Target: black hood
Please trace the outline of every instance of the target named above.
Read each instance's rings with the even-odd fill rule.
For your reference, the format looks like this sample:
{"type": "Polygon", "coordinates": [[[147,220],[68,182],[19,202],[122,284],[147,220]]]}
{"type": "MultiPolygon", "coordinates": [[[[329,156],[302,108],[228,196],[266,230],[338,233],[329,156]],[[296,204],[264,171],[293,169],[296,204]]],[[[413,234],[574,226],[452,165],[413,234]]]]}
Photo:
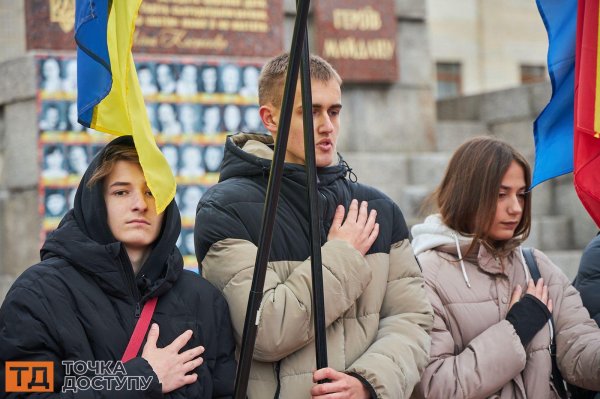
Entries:
{"type": "MultiPolygon", "coordinates": [[[[268,176],[272,161],[274,142],[272,135],[247,133],[239,133],[234,135],[228,136],[225,146],[225,152],[220,175],[219,182],[224,181],[232,177],[250,177],[260,175],[268,176]],[[261,143],[270,148],[270,153],[257,155],[243,148],[250,141],[256,141],[261,143]]],[[[348,174],[353,175],[351,169],[338,153],[339,163],[336,165],[316,169],[320,185],[326,185],[348,174]]],[[[306,185],[306,177],[305,166],[296,164],[285,163],[283,173],[285,177],[290,179],[301,185],[306,185]]]]}
{"type": "MultiPolygon", "coordinates": [[[[113,237],[108,224],[102,184],[98,183],[89,188],[87,184],[102,159],[107,148],[113,145],[123,145],[134,147],[132,136],[122,136],[112,141],[95,156],[82,178],[76,193],[74,207],[64,217],[55,231],[49,234],[41,250],[42,260],[54,257],[63,258],[82,272],[94,276],[103,289],[117,295],[127,295],[131,290],[127,285],[125,276],[132,268],[123,245],[113,237]]],[[[183,268],[182,256],[175,245],[181,229],[180,215],[176,204],[173,200],[164,211],[163,224],[158,238],[153,244],[151,252],[135,279],[137,288],[142,296],[158,296],[170,288],[177,279],[183,268]]]]}

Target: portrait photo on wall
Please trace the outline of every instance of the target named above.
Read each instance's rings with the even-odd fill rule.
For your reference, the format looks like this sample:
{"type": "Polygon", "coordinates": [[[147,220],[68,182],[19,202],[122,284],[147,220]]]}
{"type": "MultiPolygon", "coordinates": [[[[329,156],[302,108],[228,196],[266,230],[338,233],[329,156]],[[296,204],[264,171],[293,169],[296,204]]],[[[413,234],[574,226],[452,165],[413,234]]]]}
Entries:
{"type": "Polygon", "coordinates": [[[179,150],[177,145],[173,144],[165,144],[159,147],[171,169],[174,175],[177,176],[179,172],[179,150]]]}
{"type": "Polygon", "coordinates": [[[260,67],[250,65],[243,68],[242,75],[242,85],[239,90],[239,94],[245,97],[258,97],[258,83],[260,72],[260,67]]]}
{"type": "Polygon", "coordinates": [[[62,73],[61,62],[58,57],[48,57],[39,60],[39,72],[40,90],[48,95],[61,93],[63,88],[62,81],[62,73]]]}
{"type": "Polygon", "coordinates": [[[220,69],[220,79],[218,89],[221,93],[232,95],[238,93],[240,86],[240,67],[237,65],[228,63],[221,66],[220,69]]]}
{"type": "Polygon", "coordinates": [[[90,158],[88,145],[84,144],[74,144],[70,145],[66,145],[67,157],[68,169],[70,174],[78,176],[78,177],[83,176],[90,162],[90,158]]]}
{"type": "Polygon", "coordinates": [[[170,95],[175,93],[177,84],[176,80],[175,67],[174,65],[167,63],[158,63],[156,66],[156,80],[158,87],[158,93],[164,95],[170,95]]]}
{"type": "Polygon", "coordinates": [[[78,111],[76,102],[73,101],[66,103],[66,123],[65,130],[72,132],[85,132],[85,127],[78,122],[78,111]]]}
{"type": "Polygon", "coordinates": [[[209,94],[213,94],[217,92],[218,74],[218,68],[216,65],[208,64],[200,67],[200,78],[199,82],[200,86],[200,90],[204,93],[209,94]]]}
{"type": "Polygon", "coordinates": [[[241,108],[237,105],[233,104],[226,104],[223,109],[223,127],[226,132],[230,133],[234,133],[239,131],[242,120],[241,108]]]}
{"type": "Polygon", "coordinates": [[[141,91],[144,96],[152,96],[158,94],[158,87],[156,82],[155,73],[155,67],[154,63],[138,63],[136,66],[137,73],[141,91]]]}
{"type": "Polygon", "coordinates": [[[176,94],[183,97],[190,96],[194,96],[198,94],[199,90],[198,73],[198,69],[196,65],[190,64],[184,64],[180,66],[178,77],[176,84],[176,94]]]}
{"type": "Polygon", "coordinates": [[[52,181],[64,179],[69,175],[67,168],[65,149],[64,145],[59,143],[53,143],[51,144],[47,144],[43,146],[43,152],[41,176],[45,181],[52,181]]]}
{"type": "Polygon", "coordinates": [[[198,104],[188,103],[179,104],[178,115],[178,119],[180,123],[183,134],[188,135],[198,133],[202,131],[201,123],[202,106],[198,104]]]}
{"type": "Polygon", "coordinates": [[[204,158],[205,167],[207,173],[215,173],[219,172],[220,166],[223,159],[224,154],[224,150],[223,146],[217,145],[210,145],[205,147],[204,158]]]}
{"type": "Polygon", "coordinates": [[[64,189],[46,189],[44,195],[44,200],[45,218],[62,218],[67,211],[68,207],[67,191],[64,189]]]}
{"type": "Polygon", "coordinates": [[[200,145],[192,144],[187,144],[180,147],[180,151],[179,176],[187,180],[203,177],[206,172],[203,165],[203,149],[200,145]]]}
{"type": "Polygon", "coordinates": [[[44,98],[65,99],[76,98],[77,90],[77,64],[75,56],[44,56],[38,57],[37,67],[38,73],[38,86],[40,95],[44,98]]]}
{"type": "Polygon", "coordinates": [[[77,93],[77,60],[73,58],[69,58],[62,61],[63,78],[61,83],[62,91],[67,94],[74,97],[77,93]]]}
{"type": "Polygon", "coordinates": [[[66,115],[66,111],[65,109],[66,103],[61,101],[44,101],[41,106],[41,112],[39,118],[39,129],[42,131],[65,131],[67,127],[66,115]]]}
{"type": "Polygon", "coordinates": [[[156,115],[160,134],[167,136],[180,135],[182,134],[182,127],[178,119],[177,115],[177,111],[178,105],[170,103],[158,103],[156,110],[156,115]]]}
{"type": "Polygon", "coordinates": [[[205,105],[202,109],[202,133],[206,136],[213,136],[223,131],[222,125],[221,110],[221,106],[214,104],[205,105]]]}
{"type": "Polygon", "coordinates": [[[205,190],[201,185],[180,185],[178,191],[180,192],[178,205],[182,216],[183,225],[193,227],[196,214],[196,208],[205,190]]]}

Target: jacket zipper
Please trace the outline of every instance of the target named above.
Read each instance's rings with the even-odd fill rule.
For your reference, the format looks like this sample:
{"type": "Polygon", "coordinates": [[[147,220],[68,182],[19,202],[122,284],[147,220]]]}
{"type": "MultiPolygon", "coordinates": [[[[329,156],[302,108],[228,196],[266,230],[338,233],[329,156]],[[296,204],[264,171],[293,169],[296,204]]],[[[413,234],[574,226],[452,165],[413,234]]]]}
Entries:
{"type": "Polygon", "coordinates": [[[278,361],[275,365],[275,369],[277,384],[276,393],[275,391],[274,399],[278,399],[280,395],[281,386],[280,377],[280,367],[281,361],[278,361]]]}
{"type": "Polygon", "coordinates": [[[327,198],[323,192],[318,189],[318,191],[323,200],[323,205],[321,210],[320,231],[321,236],[320,239],[322,245],[327,242],[327,238],[329,229],[331,224],[328,220],[326,223],[327,202],[327,198]]]}
{"type": "Polygon", "coordinates": [[[124,249],[122,247],[119,255],[119,259],[121,264],[121,268],[125,276],[126,283],[134,300],[136,304],[135,309],[135,320],[139,319],[141,312],[141,299],[139,293],[135,284],[135,280],[132,269],[131,264],[126,254],[123,253],[124,249]]]}

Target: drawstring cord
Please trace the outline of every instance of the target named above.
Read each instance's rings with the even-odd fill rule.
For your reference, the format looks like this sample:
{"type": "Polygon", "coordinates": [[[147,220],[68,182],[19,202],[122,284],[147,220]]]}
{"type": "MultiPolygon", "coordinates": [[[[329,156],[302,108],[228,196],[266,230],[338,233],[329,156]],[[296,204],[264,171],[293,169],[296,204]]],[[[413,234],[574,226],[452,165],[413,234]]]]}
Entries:
{"type": "Polygon", "coordinates": [[[453,235],[458,253],[461,266],[462,273],[465,281],[469,289],[470,288],[471,288],[470,280],[469,280],[463,260],[462,252],[461,251],[458,238],[456,234],[451,234],[453,235]]]}
{"type": "Polygon", "coordinates": [[[356,174],[353,171],[353,170],[344,159],[340,157],[340,163],[342,164],[346,171],[346,175],[349,180],[354,183],[356,183],[358,179],[357,178],[356,174]]]}
{"type": "Polygon", "coordinates": [[[519,251],[521,259],[523,269],[525,274],[526,280],[526,285],[528,285],[531,278],[531,277],[526,261],[524,257],[523,250],[522,246],[519,246],[519,251]]]}

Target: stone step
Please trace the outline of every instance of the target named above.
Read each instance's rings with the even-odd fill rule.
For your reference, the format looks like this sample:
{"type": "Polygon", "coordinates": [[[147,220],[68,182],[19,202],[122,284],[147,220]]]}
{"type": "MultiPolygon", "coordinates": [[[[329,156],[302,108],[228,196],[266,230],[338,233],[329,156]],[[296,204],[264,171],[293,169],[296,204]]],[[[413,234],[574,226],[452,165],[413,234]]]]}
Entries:
{"type": "Polygon", "coordinates": [[[555,264],[566,274],[570,281],[573,281],[577,273],[582,253],[582,250],[565,250],[561,251],[543,251],[551,260],[555,264]]]}
{"type": "Polygon", "coordinates": [[[433,188],[437,186],[442,179],[451,156],[451,152],[443,152],[426,152],[410,155],[408,159],[408,184],[413,185],[424,185],[433,188]]]}
{"type": "Polygon", "coordinates": [[[551,87],[549,82],[522,86],[474,95],[443,99],[436,101],[436,111],[438,120],[480,120],[489,123],[537,116],[547,103],[551,93],[551,87]]]}
{"type": "Polygon", "coordinates": [[[596,235],[598,228],[583,206],[574,188],[572,174],[568,174],[552,180],[556,186],[555,195],[556,207],[555,212],[566,215],[577,222],[573,227],[573,240],[575,248],[584,248],[596,235]]]}
{"type": "Polygon", "coordinates": [[[532,197],[532,213],[533,217],[556,214],[565,214],[555,207],[556,185],[553,180],[549,180],[534,187],[531,193],[532,197]]]}
{"type": "Polygon", "coordinates": [[[404,154],[398,153],[376,152],[347,152],[343,154],[344,159],[353,170],[359,182],[370,185],[382,191],[389,196],[398,204],[402,199],[402,189],[407,183],[408,176],[407,169],[408,157],[404,154]]]}
{"type": "Polygon", "coordinates": [[[551,216],[546,215],[534,217],[531,224],[531,232],[524,245],[534,247],[544,251],[552,251],[573,249],[573,232],[572,220],[569,216],[561,215],[557,215],[551,216]]]}
{"type": "Polygon", "coordinates": [[[436,128],[437,150],[453,152],[456,148],[469,139],[473,137],[490,134],[485,124],[477,121],[471,121],[467,120],[461,121],[450,121],[439,121],[436,128]]]}
{"type": "Polygon", "coordinates": [[[433,188],[425,185],[407,185],[402,190],[402,198],[398,203],[409,226],[417,223],[421,223],[425,217],[429,212],[423,208],[424,203],[425,201],[433,191],[433,188]]]}

